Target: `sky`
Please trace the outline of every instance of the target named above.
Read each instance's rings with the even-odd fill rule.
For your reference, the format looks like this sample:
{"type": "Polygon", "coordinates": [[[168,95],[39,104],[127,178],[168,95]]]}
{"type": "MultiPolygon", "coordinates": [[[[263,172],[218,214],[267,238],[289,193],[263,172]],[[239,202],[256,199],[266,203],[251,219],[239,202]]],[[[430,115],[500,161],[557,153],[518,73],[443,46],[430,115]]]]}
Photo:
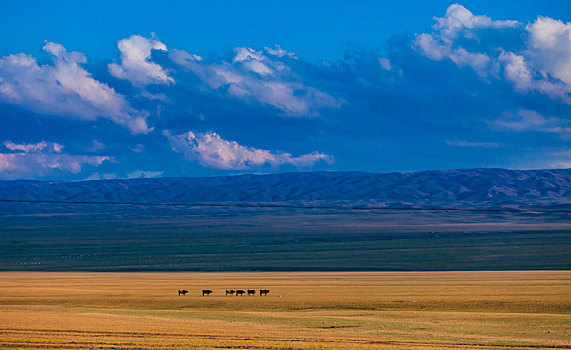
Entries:
{"type": "Polygon", "coordinates": [[[5,0],[0,3],[0,179],[84,180],[176,176],[207,176],[298,171],[362,171],[379,172],[488,167],[522,169],[571,168],[571,2],[563,1],[297,1],[164,1],[19,1],[5,0]]]}

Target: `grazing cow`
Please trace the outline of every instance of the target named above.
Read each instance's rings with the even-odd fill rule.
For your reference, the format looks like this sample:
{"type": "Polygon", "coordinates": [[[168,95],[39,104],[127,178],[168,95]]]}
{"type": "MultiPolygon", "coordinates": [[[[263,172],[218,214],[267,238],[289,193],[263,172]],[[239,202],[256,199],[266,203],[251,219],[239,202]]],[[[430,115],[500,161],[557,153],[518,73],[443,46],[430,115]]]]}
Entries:
{"type": "Polygon", "coordinates": [[[208,295],[209,295],[214,292],[211,290],[202,290],[202,294],[203,296],[208,295]]]}
{"type": "Polygon", "coordinates": [[[263,296],[265,296],[263,295],[267,296],[267,294],[271,291],[268,289],[262,289],[258,292],[261,293],[258,295],[263,296]]]}
{"type": "Polygon", "coordinates": [[[231,289],[230,290],[226,289],[226,295],[233,295],[235,292],[235,290],[231,289]]]}
{"type": "Polygon", "coordinates": [[[243,290],[236,290],[235,292],[237,297],[238,296],[242,296],[244,293],[245,295],[245,291],[243,290]]]}
{"type": "Polygon", "coordinates": [[[179,296],[181,295],[183,296],[187,294],[188,292],[188,290],[178,290],[178,294],[179,296]]]}
{"type": "Polygon", "coordinates": [[[256,294],[256,290],[247,290],[248,295],[255,295],[256,294]]]}

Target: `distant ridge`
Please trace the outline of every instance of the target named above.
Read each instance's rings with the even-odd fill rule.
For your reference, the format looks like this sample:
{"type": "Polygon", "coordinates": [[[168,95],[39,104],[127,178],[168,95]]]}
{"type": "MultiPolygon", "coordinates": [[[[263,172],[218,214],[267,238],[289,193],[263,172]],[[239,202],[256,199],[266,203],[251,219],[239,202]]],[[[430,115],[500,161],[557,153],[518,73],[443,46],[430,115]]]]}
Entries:
{"type": "Polygon", "coordinates": [[[0,181],[0,200],[48,201],[63,202],[180,203],[286,203],[298,205],[325,205],[371,207],[403,207],[426,208],[436,207],[457,208],[538,208],[571,209],[571,169],[542,170],[468,169],[431,171],[380,173],[352,172],[310,172],[192,178],[123,179],[70,182],[60,181],[40,181],[18,180],[0,181]]]}

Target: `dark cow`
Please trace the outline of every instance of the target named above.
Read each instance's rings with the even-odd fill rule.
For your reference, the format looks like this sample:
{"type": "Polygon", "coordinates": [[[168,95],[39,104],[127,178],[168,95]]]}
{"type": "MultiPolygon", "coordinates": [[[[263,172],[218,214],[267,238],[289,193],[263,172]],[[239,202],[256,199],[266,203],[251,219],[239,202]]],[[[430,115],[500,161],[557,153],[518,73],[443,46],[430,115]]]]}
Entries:
{"type": "Polygon", "coordinates": [[[267,296],[267,295],[270,291],[271,290],[265,289],[260,289],[259,294],[261,296],[267,296]]]}
{"type": "Polygon", "coordinates": [[[235,292],[237,297],[238,296],[242,296],[244,293],[245,295],[245,291],[243,290],[236,290],[235,292]]]}
{"type": "Polygon", "coordinates": [[[178,294],[179,296],[181,295],[183,296],[187,294],[188,292],[188,290],[178,290],[178,294]]]}
{"type": "Polygon", "coordinates": [[[248,295],[254,295],[256,294],[256,290],[252,290],[254,289],[250,290],[247,290],[248,295]]]}
{"type": "Polygon", "coordinates": [[[209,295],[214,292],[211,290],[202,290],[202,296],[209,295]]]}
{"type": "Polygon", "coordinates": [[[231,289],[230,290],[226,289],[226,295],[233,295],[235,292],[235,290],[231,289]]]}

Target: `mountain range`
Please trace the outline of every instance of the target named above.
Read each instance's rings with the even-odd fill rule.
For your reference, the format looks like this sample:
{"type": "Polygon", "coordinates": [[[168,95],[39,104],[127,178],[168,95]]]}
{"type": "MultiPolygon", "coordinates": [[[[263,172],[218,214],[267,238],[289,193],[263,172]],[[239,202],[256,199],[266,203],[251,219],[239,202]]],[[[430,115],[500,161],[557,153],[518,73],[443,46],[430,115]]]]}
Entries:
{"type": "Polygon", "coordinates": [[[210,177],[123,179],[87,181],[54,181],[12,180],[0,181],[0,201],[110,202],[129,203],[230,204],[319,206],[350,206],[380,208],[440,208],[530,208],[571,209],[571,169],[535,170],[481,169],[473,169],[380,173],[354,172],[304,172],[258,175],[245,175],[210,177]]]}

